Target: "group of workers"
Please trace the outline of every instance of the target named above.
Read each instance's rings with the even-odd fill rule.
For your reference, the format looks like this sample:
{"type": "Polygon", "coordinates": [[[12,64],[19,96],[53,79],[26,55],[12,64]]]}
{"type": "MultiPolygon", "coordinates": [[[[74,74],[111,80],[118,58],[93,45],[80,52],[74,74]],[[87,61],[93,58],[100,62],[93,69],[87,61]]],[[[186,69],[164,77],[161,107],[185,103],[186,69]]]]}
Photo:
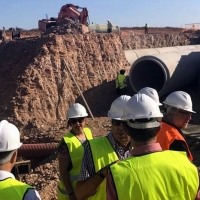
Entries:
{"type": "MultiPolygon", "coordinates": [[[[192,162],[193,158],[181,129],[186,128],[194,112],[192,108],[192,101],[190,95],[182,91],[175,91],[168,95],[164,102],[164,114],[160,110],[161,104],[156,90],[149,87],[145,87],[132,97],[127,95],[121,95],[112,102],[108,115],[111,121],[111,131],[105,136],[97,138],[93,138],[91,130],[85,126],[88,114],[84,106],[78,103],[72,104],[67,111],[68,125],[70,130],[62,139],[58,146],[59,175],[58,192],[58,200],[107,200],[126,200],[139,199],[137,200],[158,199],[167,200],[182,199],[189,200],[200,199],[199,186],[199,174],[197,169],[192,162]]],[[[38,192],[32,187],[24,183],[17,181],[11,173],[17,157],[17,149],[21,146],[19,130],[12,124],[5,120],[0,122],[0,196],[7,200],[16,199],[28,199],[41,200],[38,192]]]]}

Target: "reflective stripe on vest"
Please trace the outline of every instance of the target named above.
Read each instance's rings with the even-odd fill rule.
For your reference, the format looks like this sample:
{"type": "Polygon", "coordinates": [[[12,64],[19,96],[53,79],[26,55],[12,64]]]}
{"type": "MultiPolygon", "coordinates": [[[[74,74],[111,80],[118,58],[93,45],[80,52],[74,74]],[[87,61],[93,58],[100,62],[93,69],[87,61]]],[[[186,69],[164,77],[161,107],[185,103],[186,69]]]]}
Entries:
{"type": "Polygon", "coordinates": [[[187,143],[179,131],[174,127],[164,122],[162,122],[161,130],[159,132],[157,136],[157,142],[160,143],[161,146],[163,150],[168,150],[170,149],[170,145],[175,141],[173,140],[178,140],[182,141],[186,144],[187,148],[187,150],[188,156],[191,161],[193,161],[193,157],[190,151],[187,143]]]}
{"type": "Polygon", "coordinates": [[[22,200],[28,189],[34,189],[31,186],[14,179],[10,178],[7,178],[7,179],[0,181],[0,199],[2,198],[6,200],[22,200]]]}
{"type": "MultiPolygon", "coordinates": [[[[70,132],[63,137],[63,138],[68,147],[69,152],[72,163],[73,168],[69,171],[70,179],[71,180],[73,189],[75,189],[75,187],[77,180],[78,180],[80,171],[81,163],[84,151],[84,148],[79,139],[70,132]]],[[[63,181],[62,182],[61,178],[58,186],[59,192],[60,192],[65,195],[69,192],[65,189],[63,181]]],[[[88,140],[92,139],[92,134],[90,129],[88,128],[84,128],[83,130],[87,139],[88,140]]],[[[64,196],[63,195],[63,199],[65,199],[68,197],[64,196]]],[[[62,199],[61,196],[58,200],[62,199]]],[[[60,196],[62,195],[58,195],[60,196]]]]}
{"type": "MultiPolygon", "coordinates": [[[[102,137],[100,138],[96,138],[92,140],[89,141],[90,146],[93,158],[95,170],[95,172],[99,171],[100,169],[113,162],[120,159],[118,157],[107,138],[108,137],[102,137]]],[[[94,195],[88,198],[88,200],[105,200],[106,198],[106,180],[105,178],[94,195]]]]}
{"type": "Polygon", "coordinates": [[[198,172],[196,167],[191,163],[187,157],[185,152],[170,151],[168,150],[161,152],[156,152],[149,154],[141,156],[128,158],[128,159],[121,161],[111,166],[111,171],[115,186],[117,192],[118,200],[130,200],[134,199],[139,200],[159,200],[194,200],[198,190],[199,182],[198,172]]]}
{"type": "Polygon", "coordinates": [[[119,85],[120,89],[122,89],[127,86],[126,85],[124,82],[124,81],[126,78],[126,76],[121,74],[120,73],[117,77],[116,82],[116,89],[119,85]]]}

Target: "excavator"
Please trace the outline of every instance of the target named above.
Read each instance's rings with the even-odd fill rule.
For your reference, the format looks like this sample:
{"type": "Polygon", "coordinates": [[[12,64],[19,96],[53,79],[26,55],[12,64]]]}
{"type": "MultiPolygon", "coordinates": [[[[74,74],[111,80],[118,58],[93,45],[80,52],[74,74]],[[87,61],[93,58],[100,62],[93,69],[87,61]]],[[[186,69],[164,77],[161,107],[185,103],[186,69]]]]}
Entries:
{"type": "MultiPolygon", "coordinates": [[[[94,23],[90,24],[89,21],[89,17],[87,8],[83,7],[81,7],[71,4],[67,4],[63,6],[62,6],[59,13],[58,14],[58,18],[53,18],[52,16],[49,20],[47,15],[46,14],[46,19],[39,20],[38,22],[38,26],[40,31],[46,32],[47,29],[53,26],[55,26],[59,24],[63,19],[68,18],[83,25],[83,26],[87,26],[89,29],[94,31],[98,33],[107,33],[107,24],[102,25],[94,23]]],[[[120,27],[116,25],[113,24],[112,32],[114,32],[118,34],[120,34],[120,27]]]]}
{"type": "Polygon", "coordinates": [[[49,28],[52,26],[55,26],[59,24],[63,19],[67,18],[71,19],[76,22],[80,23],[87,26],[89,24],[88,20],[89,20],[88,12],[87,8],[83,7],[81,7],[71,4],[67,4],[62,6],[59,13],[58,14],[58,18],[53,18],[52,16],[49,20],[47,15],[46,14],[46,19],[39,20],[38,23],[39,30],[43,31],[44,32],[49,28]],[[79,10],[77,9],[81,9],[81,11],[79,10]]]}

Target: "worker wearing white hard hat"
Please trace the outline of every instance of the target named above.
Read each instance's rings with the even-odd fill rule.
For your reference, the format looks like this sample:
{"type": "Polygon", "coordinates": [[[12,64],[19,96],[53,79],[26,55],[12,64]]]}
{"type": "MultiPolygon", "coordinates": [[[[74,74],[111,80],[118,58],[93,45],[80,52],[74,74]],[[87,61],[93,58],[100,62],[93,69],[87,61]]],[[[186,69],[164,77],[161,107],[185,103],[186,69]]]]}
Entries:
{"type": "Polygon", "coordinates": [[[84,149],[83,144],[86,140],[88,140],[92,139],[92,133],[90,129],[86,127],[85,128],[86,119],[85,119],[88,115],[87,111],[86,111],[85,107],[78,103],[73,103],[69,108],[67,112],[68,126],[72,128],[71,129],[62,139],[59,145],[58,150],[58,156],[60,176],[60,181],[58,185],[58,200],[76,199],[75,198],[75,186],[79,176],[80,170],[81,161],[83,156],[84,149]]]}
{"type": "Polygon", "coordinates": [[[21,182],[15,179],[14,175],[11,172],[13,168],[15,165],[17,158],[17,149],[21,148],[22,143],[20,141],[20,134],[18,128],[14,125],[10,123],[6,120],[2,120],[0,123],[0,199],[10,200],[13,199],[22,199],[27,200],[32,199],[39,200],[41,199],[39,193],[31,186],[27,184],[21,182]]]}
{"type": "Polygon", "coordinates": [[[199,197],[198,191],[199,185],[199,178],[197,169],[189,160],[185,152],[167,151],[163,151],[159,143],[156,143],[156,137],[160,129],[161,125],[160,121],[162,116],[158,104],[150,97],[144,94],[137,93],[125,104],[123,118],[126,119],[126,124],[123,126],[131,138],[131,142],[134,148],[131,152],[131,157],[120,161],[110,166],[110,169],[106,181],[107,200],[129,200],[136,199],[140,200],[155,199],[169,200],[180,199],[195,199],[195,197],[199,197]]]}
{"type": "Polygon", "coordinates": [[[107,136],[91,140],[85,144],[85,149],[82,163],[80,176],[76,189],[77,195],[77,199],[81,199],[100,200],[106,199],[106,187],[105,183],[106,183],[105,179],[107,175],[107,170],[109,165],[113,164],[117,160],[121,160],[129,157],[131,149],[130,142],[130,138],[125,132],[123,126],[125,122],[122,118],[123,113],[123,109],[126,103],[131,97],[126,95],[122,95],[113,101],[110,108],[108,112],[108,116],[111,120],[112,126],[110,131],[107,136]]]}
{"type": "Polygon", "coordinates": [[[187,143],[181,130],[187,127],[189,122],[191,119],[192,113],[195,113],[192,108],[192,101],[190,95],[183,91],[175,91],[168,95],[164,102],[163,103],[165,106],[165,111],[163,120],[162,124],[162,128],[159,133],[157,137],[157,141],[161,144],[161,147],[165,150],[167,150],[186,151],[189,159],[193,162],[193,157],[191,153],[187,143]]]}
{"type": "Polygon", "coordinates": [[[110,20],[108,18],[107,23],[107,32],[110,33],[112,32],[112,28],[113,26],[110,20]]]}
{"type": "Polygon", "coordinates": [[[156,90],[150,87],[145,87],[141,89],[140,89],[138,93],[145,94],[150,97],[160,106],[162,105],[159,100],[159,98],[158,94],[156,90]]]}

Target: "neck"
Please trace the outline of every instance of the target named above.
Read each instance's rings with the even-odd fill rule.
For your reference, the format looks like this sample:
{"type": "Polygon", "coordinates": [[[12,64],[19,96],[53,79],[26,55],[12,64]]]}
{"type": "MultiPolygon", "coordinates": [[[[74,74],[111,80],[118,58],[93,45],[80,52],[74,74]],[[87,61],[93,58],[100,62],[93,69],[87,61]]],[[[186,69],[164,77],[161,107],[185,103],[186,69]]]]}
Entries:
{"type": "Polygon", "coordinates": [[[132,140],[131,143],[133,147],[137,147],[145,145],[153,144],[156,143],[156,138],[152,138],[151,140],[144,142],[137,142],[132,140]]]}
{"type": "Polygon", "coordinates": [[[0,170],[10,172],[12,171],[13,165],[9,164],[11,163],[5,163],[7,164],[0,165],[0,170]]]}
{"type": "Polygon", "coordinates": [[[77,136],[79,135],[83,135],[84,133],[84,131],[83,130],[79,132],[76,132],[72,129],[71,128],[70,132],[77,136]]]}

